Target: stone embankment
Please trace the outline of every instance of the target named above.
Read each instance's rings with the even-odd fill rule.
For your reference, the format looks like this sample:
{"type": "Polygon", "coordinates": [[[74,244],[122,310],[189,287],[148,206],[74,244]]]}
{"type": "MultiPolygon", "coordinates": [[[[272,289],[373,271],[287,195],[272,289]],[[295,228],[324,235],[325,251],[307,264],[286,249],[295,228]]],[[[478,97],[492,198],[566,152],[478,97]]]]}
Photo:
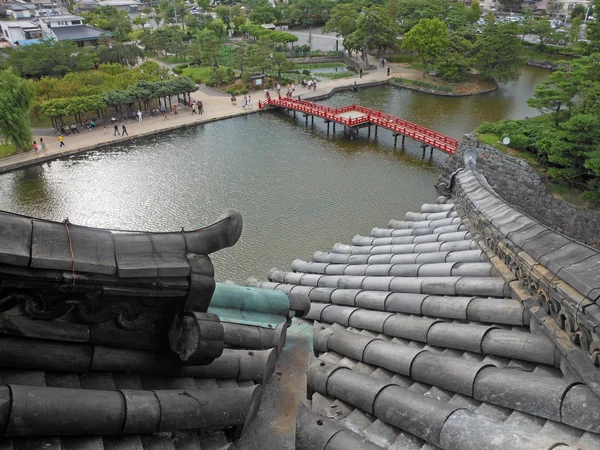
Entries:
{"type": "Polygon", "coordinates": [[[481,143],[475,136],[467,135],[463,139],[455,157],[450,158],[447,162],[440,180],[447,183],[450,174],[463,165],[463,157],[466,152],[471,152],[476,156],[477,168],[486,178],[492,189],[508,203],[518,210],[528,215],[554,230],[591,246],[600,248],[600,213],[573,205],[563,200],[555,198],[545,185],[540,177],[532,167],[522,160],[506,154],[495,148],[481,143]]]}

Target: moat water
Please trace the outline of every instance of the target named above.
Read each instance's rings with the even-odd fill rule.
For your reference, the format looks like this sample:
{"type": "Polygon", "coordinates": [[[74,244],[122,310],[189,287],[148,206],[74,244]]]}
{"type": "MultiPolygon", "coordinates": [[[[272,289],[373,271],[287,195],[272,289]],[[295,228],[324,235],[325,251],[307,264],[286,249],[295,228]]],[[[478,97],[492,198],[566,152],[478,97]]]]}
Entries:
{"type": "MultiPolygon", "coordinates": [[[[373,227],[385,227],[390,219],[401,219],[407,210],[417,211],[422,203],[435,201],[437,196],[433,186],[447,155],[437,151],[423,159],[419,144],[406,139],[406,150],[394,149],[391,131],[379,130],[377,140],[367,140],[365,129],[357,140],[344,139],[341,134],[327,137],[325,125],[319,120],[306,128],[301,114],[295,119],[280,111],[231,119],[158,135],[27,168],[0,176],[0,209],[55,220],[67,218],[73,223],[92,226],[158,231],[188,229],[210,224],[227,206],[239,209],[244,217],[244,232],[236,246],[213,255],[217,279],[243,282],[249,275],[264,278],[271,267],[288,269],[294,258],[308,259],[315,250],[329,251],[336,242],[348,243],[355,234],[368,234],[373,227]]],[[[331,105],[359,104],[390,113],[458,138],[485,121],[532,116],[538,113],[525,105],[536,84],[547,77],[548,71],[527,67],[519,80],[489,94],[460,98],[439,97],[391,87],[372,88],[341,93],[324,102],[331,105]]]]}

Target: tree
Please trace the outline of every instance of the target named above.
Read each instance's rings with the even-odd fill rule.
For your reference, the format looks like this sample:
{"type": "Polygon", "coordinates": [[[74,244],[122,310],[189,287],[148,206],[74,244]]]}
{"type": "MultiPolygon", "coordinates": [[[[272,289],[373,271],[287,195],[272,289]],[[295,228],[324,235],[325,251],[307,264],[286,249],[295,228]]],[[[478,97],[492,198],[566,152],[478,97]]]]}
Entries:
{"type": "Polygon", "coordinates": [[[344,38],[344,46],[350,51],[361,51],[363,60],[368,64],[367,57],[370,50],[377,50],[377,57],[384,48],[389,47],[393,48],[396,45],[397,37],[399,30],[397,25],[387,13],[385,8],[376,6],[372,6],[363,10],[358,19],[357,23],[356,30],[348,36],[344,38]]]}
{"type": "Polygon", "coordinates": [[[590,174],[587,169],[595,170],[596,159],[588,160],[589,156],[596,156],[599,149],[600,135],[600,121],[596,116],[589,114],[577,114],[564,123],[554,135],[552,140],[547,140],[548,144],[545,149],[550,166],[548,172],[553,178],[564,179],[572,185],[583,177],[590,174]]]}
{"type": "Polygon", "coordinates": [[[480,75],[496,80],[498,82],[506,82],[518,79],[523,59],[521,55],[522,48],[518,34],[518,29],[516,23],[496,23],[492,20],[487,20],[482,33],[479,35],[475,45],[475,62],[474,66],[480,75]]]}
{"type": "Polygon", "coordinates": [[[234,16],[232,20],[234,30],[237,32],[241,32],[241,27],[245,24],[247,20],[245,16],[234,16]]]}
{"type": "Polygon", "coordinates": [[[576,4],[573,9],[571,13],[571,19],[579,18],[583,19],[585,18],[586,8],[581,4],[576,4]]]}
{"type": "Polygon", "coordinates": [[[324,27],[323,32],[327,33],[332,32],[339,36],[345,38],[355,32],[357,28],[357,24],[359,16],[359,10],[356,4],[352,3],[339,3],[331,11],[331,17],[324,27]]]}
{"type": "Polygon", "coordinates": [[[142,17],[142,15],[138,15],[133,21],[133,24],[137,26],[141,29],[148,23],[148,19],[146,17],[142,17]]]}
{"type": "Polygon", "coordinates": [[[593,21],[588,21],[587,23],[586,32],[587,38],[589,41],[589,52],[591,53],[600,51],[600,0],[593,0],[593,9],[595,17],[593,21]]]}
{"type": "Polygon", "coordinates": [[[430,70],[440,56],[446,52],[450,44],[447,26],[439,19],[436,18],[432,19],[421,19],[418,24],[405,34],[402,43],[402,48],[419,53],[421,59],[426,72],[430,70]]]}
{"type": "Polygon", "coordinates": [[[228,24],[230,20],[231,14],[231,8],[227,6],[223,5],[221,5],[216,7],[215,11],[218,18],[222,20],[224,23],[228,24]]]}
{"type": "Polygon", "coordinates": [[[158,8],[161,17],[162,17],[166,24],[176,23],[180,23],[186,13],[186,7],[185,3],[181,0],[176,1],[172,0],[161,0],[158,8]],[[174,19],[177,18],[177,21],[174,19]]]}
{"type": "Polygon", "coordinates": [[[5,70],[0,73],[0,135],[15,145],[17,152],[31,148],[33,138],[28,113],[32,103],[35,93],[35,88],[32,82],[24,80],[15,75],[11,70],[5,70]]]}
{"type": "Polygon", "coordinates": [[[39,43],[26,46],[22,46],[10,52],[9,60],[10,64],[20,76],[31,77],[38,79],[43,75],[52,76],[62,76],[69,72],[92,69],[93,63],[93,59],[92,55],[89,51],[80,49],[73,41],[61,41],[57,42],[50,40],[44,40],[39,43]]]}
{"type": "Polygon", "coordinates": [[[198,43],[200,47],[201,55],[203,61],[208,64],[214,65],[214,67],[219,67],[218,61],[217,57],[222,46],[221,41],[213,30],[205,29],[198,34],[198,43]]]}
{"type": "Polygon", "coordinates": [[[454,82],[462,80],[468,71],[469,70],[471,61],[462,54],[454,52],[448,52],[439,59],[436,65],[436,69],[444,80],[454,82]]]}
{"type": "Polygon", "coordinates": [[[249,15],[249,19],[252,23],[259,24],[272,23],[277,17],[277,12],[275,8],[269,4],[254,7],[249,15]]]}
{"type": "Polygon", "coordinates": [[[289,18],[292,24],[307,27],[311,27],[324,24],[329,20],[329,13],[333,6],[333,0],[290,0],[289,11],[289,18]]]}
{"type": "Polygon", "coordinates": [[[544,49],[546,45],[554,39],[556,34],[555,30],[552,27],[549,20],[534,20],[530,26],[529,33],[537,37],[540,49],[544,49]]]}
{"type": "Polygon", "coordinates": [[[554,116],[555,125],[558,125],[561,118],[561,110],[570,110],[574,103],[574,98],[581,86],[581,80],[579,74],[572,71],[572,66],[566,65],[562,65],[560,69],[550,74],[547,80],[539,84],[536,87],[533,97],[528,100],[528,105],[537,109],[543,113],[552,113],[554,116]]]}
{"type": "Polygon", "coordinates": [[[132,23],[130,17],[126,11],[121,11],[111,6],[105,6],[94,10],[93,12],[88,12],[82,14],[87,24],[113,33],[116,40],[121,41],[126,40],[127,36],[132,30],[132,23]]]}
{"type": "Polygon", "coordinates": [[[118,63],[127,66],[134,66],[138,64],[139,59],[144,57],[143,51],[136,45],[129,45],[121,43],[116,43],[109,46],[100,46],[97,50],[97,54],[98,62],[102,64],[107,63],[118,63]]]}

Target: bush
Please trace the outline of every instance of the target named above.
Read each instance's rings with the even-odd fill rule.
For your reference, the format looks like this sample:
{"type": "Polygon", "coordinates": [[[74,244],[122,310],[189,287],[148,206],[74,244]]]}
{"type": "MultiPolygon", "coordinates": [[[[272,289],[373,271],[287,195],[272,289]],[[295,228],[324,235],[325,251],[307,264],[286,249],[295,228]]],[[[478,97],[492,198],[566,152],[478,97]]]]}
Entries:
{"type": "Polygon", "coordinates": [[[242,95],[244,95],[248,93],[248,89],[244,89],[246,88],[242,89],[238,92],[242,95]]]}
{"type": "Polygon", "coordinates": [[[511,147],[517,150],[524,151],[528,151],[531,143],[531,140],[524,135],[522,134],[517,134],[510,138],[511,139],[510,146],[511,147]]]}

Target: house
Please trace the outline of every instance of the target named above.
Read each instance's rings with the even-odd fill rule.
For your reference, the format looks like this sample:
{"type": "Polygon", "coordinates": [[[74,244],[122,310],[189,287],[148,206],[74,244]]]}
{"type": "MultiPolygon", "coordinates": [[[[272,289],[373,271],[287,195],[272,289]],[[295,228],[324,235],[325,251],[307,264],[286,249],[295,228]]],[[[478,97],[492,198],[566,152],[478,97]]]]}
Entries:
{"type": "Polygon", "coordinates": [[[74,10],[78,12],[91,11],[100,8],[99,1],[97,0],[80,0],[74,3],[74,10]]]}
{"type": "Polygon", "coordinates": [[[36,17],[38,14],[36,6],[32,3],[28,3],[22,0],[16,0],[12,1],[3,3],[2,7],[6,12],[8,17],[12,17],[12,19],[17,20],[28,19],[36,17]]]}
{"type": "Polygon", "coordinates": [[[68,40],[76,42],[79,46],[84,47],[92,45],[98,45],[100,39],[107,37],[111,37],[112,33],[89,25],[85,25],[83,17],[80,16],[67,14],[48,17],[41,20],[45,36],[60,41],[64,41],[68,40]]]}
{"type": "Polygon", "coordinates": [[[134,0],[99,0],[99,5],[103,7],[106,6],[111,6],[119,10],[123,10],[129,13],[136,12],[142,9],[144,5],[140,1],[134,0]]]}
{"type": "Polygon", "coordinates": [[[43,37],[42,31],[39,25],[31,21],[0,21],[0,31],[4,40],[14,47],[20,44],[20,42],[33,40],[34,39],[39,39],[43,37]]]}

